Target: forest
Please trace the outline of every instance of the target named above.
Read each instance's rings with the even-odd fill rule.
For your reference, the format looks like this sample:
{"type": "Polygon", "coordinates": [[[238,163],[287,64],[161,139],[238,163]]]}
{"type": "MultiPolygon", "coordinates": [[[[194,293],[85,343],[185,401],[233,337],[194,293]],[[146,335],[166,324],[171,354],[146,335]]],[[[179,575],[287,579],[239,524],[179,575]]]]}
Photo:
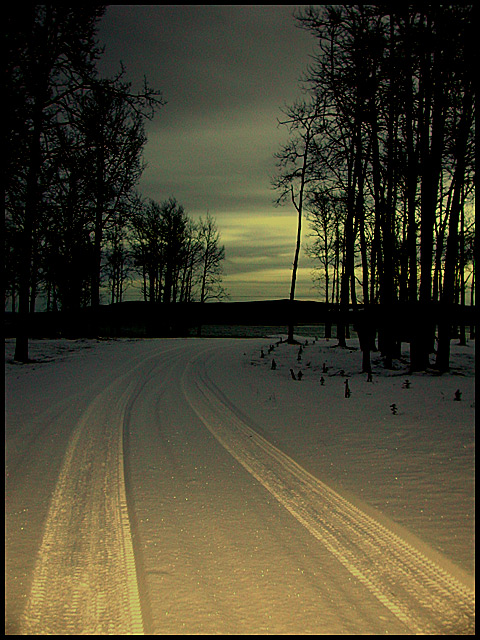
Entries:
{"type": "Polygon", "coordinates": [[[110,304],[120,303],[133,278],[140,278],[144,300],[151,303],[204,302],[222,298],[221,269],[225,252],[215,220],[209,213],[194,222],[173,196],[160,203],[142,197],[135,189],[144,169],[143,150],[146,142],[145,123],[167,104],[161,92],[150,87],[146,78],[141,90],[134,91],[122,65],[114,78],[99,78],[97,64],[103,52],[96,39],[97,26],[105,11],[104,6],[67,7],[52,5],[30,5],[26,7],[8,9],[5,29],[7,57],[6,84],[6,150],[5,299],[16,318],[17,338],[15,359],[28,362],[28,323],[41,297],[48,312],[60,311],[70,314],[81,309],[99,308],[102,298],[108,296],[110,304]]]}
{"type": "MultiPolygon", "coordinates": [[[[315,50],[301,80],[304,98],[285,108],[280,124],[288,128],[290,141],[276,154],[277,172],[272,181],[280,203],[292,203],[298,213],[298,230],[290,297],[293,301],[303,218],[308,217],[311,233],[308,251],[316,263],[315,276],[326,300],[346,311],[362,305],[365,321],[359,323],[359,337],[367,353],[378,329],[379,347],[388,367],[400,349],[399,313],[404,322],[403,331],[410,343],[412,370],[422,370],[429,366],[430,354],[435,353],[435,366],[441,371],[448,371],[450,343],[458,317],[455,310],[474,304],[474,211],[475,177],[473,60],[474,54],[473,5],[381,5],[336,5],[299,9],[295,15],[298,27],[308,31],[315,40],[315,50]]],[[[345,344],[346,324],[340,321],[337,331],[340,346],[345,344]]],[[[464,325],[459,339],[465,340],[464,325]]]]}

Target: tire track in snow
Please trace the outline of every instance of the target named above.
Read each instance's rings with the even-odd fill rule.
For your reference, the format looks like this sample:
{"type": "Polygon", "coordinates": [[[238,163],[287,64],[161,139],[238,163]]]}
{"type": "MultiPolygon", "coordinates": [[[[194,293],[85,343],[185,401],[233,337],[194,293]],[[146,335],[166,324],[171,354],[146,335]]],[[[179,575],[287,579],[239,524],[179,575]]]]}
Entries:
{"type": "Polygon", "coordinates": [[[412,632],[418,634],[468,634],[474,631],[474,594],[470,589],[410,544],[358,508],[308,472],[246,424],[232,405],[209,379],[201,359],[199,364],[192,361],[183,374],[182,385],[186,399],[205,426],[230,454],[249,472],[317,539],[326,547],[353,576],[412,632]]]}
{"type": "Polygon", "coordinates": [[[30,594],[23,615],[21,629],[24,635],[83,634],[143,635],[144,630],[127,503],[124,470],[123,431],[126,412],[148,378],[148,371],[139,372],[149,361],[173,350],[169,350],[135,359],[137,363],[112,383],[92,401],[78,423],[70,439],[50,505],[41,546],[38,553],[30,594]]]}

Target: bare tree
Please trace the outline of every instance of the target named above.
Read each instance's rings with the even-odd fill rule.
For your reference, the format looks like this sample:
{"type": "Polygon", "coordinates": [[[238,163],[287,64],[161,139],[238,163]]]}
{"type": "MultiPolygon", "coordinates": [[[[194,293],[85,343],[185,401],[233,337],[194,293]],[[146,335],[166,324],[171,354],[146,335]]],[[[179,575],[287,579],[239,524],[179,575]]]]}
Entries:
{"type": "MultiPolygon", "coordinates": [[[[474,113],[474,101],[473,78],[468,74],[463,80],[463,96],[460,117],[455,136],[454,154],[455,162],[455,171],[453,179],[454,187],[450,211],[449,230],[446,249],[444,282],[441,300],[447,307],[452,305],[455,301],[455,278],[459,253],[459,234],[458,227],[465,203],[464,193],[466,169],[467,148],[471,135],[474,113]]],[[[442,320],[439,324],[438,347],[436,363],[437,368],[442,372],[449,371],[449,365],[451,330],[451,321],[447,318],[442,320]]]]}
{"type": "Polygon", "coordinates": [[[89,91],[85,92],[79,101],[77,125],[85,136],[85,144],[89,150],[92,175],[90,187],[93,199],[93,261],[91,267],[91,305],[96,308],[100,303],[100,281],[102,253],[105,229],[118,211],[120,202],[136,185],[143,171],[142,153],[146,140],[144,129],[144,120],[153,117],[156,108],[164,104],[159,93],[146,87],[144,92],[132,95],[129,84],[116,78],[112,80],[100,80],[94,83],[89,91]]]}
{"type": "Polygon", "coordinates": [[[17,181],[23,182],[23,201],[21,263],[19,278],[19,312],[15,359],[24,362],[28,361],[28,319],[34,232],[38,222],[39,204],[42,197],[42,188],[40,181],[43,151],[42,146],[43,136],[51,121],[70,96],[78,91],[95,76],[95,63],[101,53],[94,40],[96,23],[104,12],[104,6],[70,7],[51,5],[30,5],[7,9],[7,73],[6,78],[7,94],[15,98],[6,104],[9,130],[6,165],[11,173],[8,181],[9,187],[17,181]],[[24,169],[18,161],[20,148],[25,163],[24,169]]]}
{"type": "Polygon", "coordinates": [[[279,193],[276,204],[283,203],[289,199],[297,212],[297,230],[289,299],[291,307],[288,328],[288,343],[294,343],[294,318],[293,303],[295,299],[295,293],[302,234],[302,225],[307,184],[312,180],[312,170],[314,166],[315,151],[315,137],[317,130],[318,106],[316,102],[308,103],[304,101],[296,103],[285,110],[286,119],[279,124],[287,126],[292,136],[290,140],[275,156],[277,160],[278,174],[272,181],[272,185],[279,193]]]}
{"type": "Polygon", "coordinates": [[[170,198],[160,205],[161,220],[161,237],[164,265],[163,298],[163,302],[177,302],[178,284],[180,274],[185,258],[185,250],[187,239],[187,229],[188,219],[183,206],[178,203],[175,198],[170,198]]]}
{"type": "Polygon", "coordinates": [[[208,212],[205,219],[200,218],[198,226],[199,257],[200,283],[200,302],[203,303],[209,300],[215,299],[219,300],[226,296],[226,292],[222,285],[222,262],[225,257],[225,247],[219,244],[220,240],[220,235],[214,218],[208,212]]]}
{"type": "Polygon", "coordinates": [[[130,241],[134,260],[134,265],[142,270],[144,299],[153,303],[160,301],[163,284],[164,256],[162,241],[162,231],[163,227],[161,206],[152,200],[147,203],[138,202],[130,221],[132,236],[130,241]]]}
{"type": "Polygon", "coordinates": [[[132,281],[131,274],[133,270],[132,257],[128,242],[128,229],[125,219],[127,213],[126,202],[124,214],[117,215],[110,228],[107,229],[106,236],[107,245],[105,253],[105,262],[103,271],[107,278],[110,295],[111,304],[122,302],[123,295],[132,281]]]}
{"type": "Polygon", "coordinates": [[[307,252],[319,265],[315,270],[321,274],[317,277],[319,282],[323,283],[324,296],[327,303],[331,302],[333,295],[333,290],[334,280],[330,289],[331,272],[334,270],[336,253],[336,236],[334,229],[339,223],[340,214],[336,200],[327,192],[315,191],[309,195],[307,206],[308,217],[312,231],[311,237],[314,238],[313,243],[306,248],[307,252]]]}
{"type": "MultiPolygon", "coordinates": [[[[433,293],[441,289],[440,299],[450,305],[455,292],[459,256],[462,264],[463,202],[469,189],[466,180],[473,162],[470,151],[473,126],[471,81],[472,75],[472,5],[418,6],[406,5],[395,9],[387,5],[329,5],[300,10],[297,20],[316,37],[317,51],[303,78],[309,93],[323,103],[321,149],[316,160],[321,167],[312,167],[313,175],[323,169],[322,186],[343,194],[345,215],[340,304],[345,311],[356,300],[355,281],[357,277],[356,251],[360,252],[362,271],[362,291],[364,304],[380,302],[384,312],[378,339],[386,365],[390,366],[400,344],[398,327],[394,327],[396,302],[420,303],[425,311],[409,322],[411,370],[425,369],[434,346],[434,322],[431,315],[433,255],[436,269],[433,293]],[[441,275],[443,259],[446,269],[442,283],[441,275]]],[[[444,370],[448,352],[443,350],[444,356],[437,358],[437,365],[444,370]]],[[[339,326],[339,345],[344,340],[339,326]]]]}
{"type": "Polygon", "coordinates": [[[138,207],[131,220],[132,236],[131,240],[132,250],[136,267],[141,268],[144,280],[144,298],[153,302],[173,303],[194,301],[195,290],[198,286],[198,298],[202,303],[214,299],[222,299],[227,294],[222,286],[222,262],[225,256],[225,248],[219,244],[220,236],[215,220],[210,214],[196,223],[189,218],[184,209],[173,197],[160,204],[151,201],[138,207]]]}
{"type": "Polygon", "coordinates": [[[180,270],[179,297],[179,302],[194,302],[194,290],[198,276],[198,272],[202,259],[202,248],[198,230],[198,224],[189,219],[187,220],[185,242],[183,250],[183,263],[180,270]]]}

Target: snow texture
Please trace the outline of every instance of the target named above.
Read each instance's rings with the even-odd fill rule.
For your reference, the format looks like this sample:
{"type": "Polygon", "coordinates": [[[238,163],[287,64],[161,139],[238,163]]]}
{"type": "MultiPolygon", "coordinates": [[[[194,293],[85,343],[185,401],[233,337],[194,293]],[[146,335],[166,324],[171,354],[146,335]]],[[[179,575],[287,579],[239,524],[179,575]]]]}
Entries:
{"type": "Polygon", "coordinates": [[[361,372],[361,355],[356,338],[348,341],[348,349],[336,347],[336,341],[310,335],[297,335],[298,345],[287,345],[285,334],[273,334],[249,339],[95,340],[33,340],[30,346],[31,363],[25,366],[13,361],[14,340],[6,340],[6,407],[7,631],[17,634],[32,581],[50,502],[76,423],[106,387],[137,366],[139,379],[126,409],[125,457],[127,496],[134,541],[143,559],[137,566],[140,594],[149,593],[143,613],[147,629],[154,633],[374,633],[403,632],[369,602],[369,614],[358,623],[354,592],[334,605],[326,595],[343,583],[327,552],[321,551],[300,532],[291,518],[207,431],[189,406],[179,406],[178,385],[185,383],[183,400],[193,400],[193,385],[189,392],[185,370],[205,371],[210,385],[242,422],[305,470],[419,548],[464,583],[473,583],[475,354],[473,340],[463,347],[452,342],[452,372],[441,376],[432,371],[409,374],[407,346],[392,370],[385,369],[379,355],[372,353],[373,379],[361,372]],[[321,630],[314,604],[318,592],[322,597],[321,630]],[[185,578],[196,576],[196,589],[185,590],[185,578]],[[256,600],[257,612],[246,613],[243,603],[256,600]],[[320,562],[324,571],[313,569],[320,562]]]}

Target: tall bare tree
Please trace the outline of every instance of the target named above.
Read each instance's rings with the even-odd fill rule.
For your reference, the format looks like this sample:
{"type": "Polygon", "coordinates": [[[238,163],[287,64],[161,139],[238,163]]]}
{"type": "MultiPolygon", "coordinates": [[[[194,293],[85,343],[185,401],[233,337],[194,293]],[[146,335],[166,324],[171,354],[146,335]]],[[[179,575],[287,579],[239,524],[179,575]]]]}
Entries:
{"type": "Polygon", "coordinates": [[[294,343],[294,312],[293,308],[302,236],[302,226],[307,185],[312,178],[312,173],[315,155],[314,151],[318,112],[318,106],[315,102],[309,103],[304,101],[296,103],[285,110],[286,120],[282,120],[279,124],[287,126],[291,135],[290,141],[275,155],[278,169],[277,174],[272,180],[272,185],[279,193],[277,204],[290,200],[297,213],[297,229],[289,299],[291,307],[288,328],[288,343],[294,343]]]}
{"type": "MultiPolygon", "coordinates": [[[[322,169],[321,186],[342,195],[345,206],[344,245],[340,302],[344,309],[355,302],[356,252],[361,256],[363,303],[380,301],[382,306],[381,347],[387,367],[398,350],[400,334],[394,311],[397,302],[421,303],[426,312],[408,316],[412,370],[428,367],[433,349],[435,320],[431,316],[433,256],[437,256],[435,286],[442,289],[441,298],[447,305],[455,291],[456,261],[462,237],[463,203],[469,188],[464,183],[472,165],[470,149],[473,129],[473,94],[466,80],[472,78],[472,6],[443,5],[439,7],[406,5],[395,9],[387,5],[329,5],[301,10],[296,19],[316,38],[317,50],[303,80],[309,93],[323,104],[321,150],[316,160],[321,166],[312,168],[317,181],[322,169]],[[440,280],[445,249],[449,255],[444,282],[440,280]],[[366,228],[367,213],[373,213],[373,224],[366,228]],[[443,244],[448,223],[447,247],[443,244]]],[[[446,366],[439,357],[436,362],[441,370],[446,366]]],[[[339,329],[339,344],[345,342],[339,329]]]]}
{"type": "Polygon", "coordinates": [[[104,6],[67,7],[59,5],[24,5],[8,7],[7,12],[6,27],[7,45],[7,72],[6,77],[7,93],[15,99],[6,102],[8,127],[7,166],[11,172],[8,182],[10,187],[16,182],[22,182],[23,202],[21,260],[19,283],[18,329],[15,352],[15,359],[24,362],[28,361],[28,320],[34,233],[37,226],[42,190],[40,179],[43,156],[42,139],[49,124],[72,94],[80,91],[96,74],[95,63],[101,52],[95,40],[96,23],[104,13],[104,6]],[[22,153],[24,167],[19,170],[18,153],[22,153]]]}
{"type": "Polygon", "coordinates": [[[312,231],[313,243],[307,247],[308,254],[320,265],[318,269],[320,272],[317,278],[318,282],[322,284],[326,303],[333,302],[333,281],[331,286],[331,274],[335,268],[336,241],[335,227],[339,225],[340,213],[338,204],[328,192],[314,191],[309,196],[307,204],[308,217],[312,231]]]}
{"type": "Polygon", "coordinates": [[[152,118],[156,109],[164,104],[160,93],[149,88],[147,83],[141,93],[132,93],[130,84],[118,78],[111,80],[102,79],[95,82],[89,91],[85,92],[79,101],[77,125],[84,134],[85,144],[89,150],[92,175],[90,187],[93,199],[93,256],[91,268],[91,307],[97,307],[100,303],[100,281],[102,254],[105,230],[119,211],[121,201],[136,185],[143,171],[142,151],[146,141],[144,130],[144,120],[152,118]]]}
{"type": "Polygon", "coordinates": [[[200,218],[198,226],[199,260],[200,302],[203,303],[209,300],[215,299],[219,300],[225,297],[226,292],[222,284],[222,262],[225,257],[225,247],[219,244],[220,240],[220,234],[215,219],[207,212],[206,219],[200,218]]]}
{"type": "MultiPolygon", "coordinates": [[[[466,159],[468,155],[468,146],[472,128],[474,112],[474,101],[473,78],[469,75],[463,79],[463,96],[459,121],[455,134],[454,154],[455,168],[453,179],[454,187],[450,210],[449,229],[446,248],[444,280],[441,301],[447,308],[453,305],[455,301],[455,278],[459,256],[459,224],[465,204],[465,196],[466,159]]],[[[436,362],[437,368],[442,372],[449,370],[450,343],[452,335],[451,319],[446,318],[441,320],[439,324],[438,347],[436,362]]]]}

